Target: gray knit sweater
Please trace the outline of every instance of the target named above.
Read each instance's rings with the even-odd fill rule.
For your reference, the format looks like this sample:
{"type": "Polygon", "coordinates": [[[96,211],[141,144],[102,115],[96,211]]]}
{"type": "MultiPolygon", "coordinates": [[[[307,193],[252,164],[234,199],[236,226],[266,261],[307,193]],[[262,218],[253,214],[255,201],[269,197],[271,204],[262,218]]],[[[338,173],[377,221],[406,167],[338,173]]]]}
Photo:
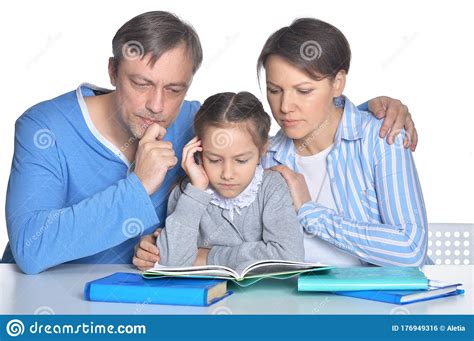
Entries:
{"type": "Polygon", "coordinates": [[[207,260],[208,265],[224,265],[239,271],[250,262],[254,261],[274,259],[300,261],[304,261],[303,233],[292,205],[292,200],[286,182],[279,172],[265,170],[256,198],[251,205],[240,209],[240,214],[235,213],[233,219],[230,218],[229,211],[210,203],[212,195],[196,188],[186,181],[184,192],[176,185],[169,197],[167,216],[165,227],[157,239],[157,246],[160,251],[160,264],[170,266],[192,266],[196,258],[198,248],[206,248],[210,249],[207,260]]]}

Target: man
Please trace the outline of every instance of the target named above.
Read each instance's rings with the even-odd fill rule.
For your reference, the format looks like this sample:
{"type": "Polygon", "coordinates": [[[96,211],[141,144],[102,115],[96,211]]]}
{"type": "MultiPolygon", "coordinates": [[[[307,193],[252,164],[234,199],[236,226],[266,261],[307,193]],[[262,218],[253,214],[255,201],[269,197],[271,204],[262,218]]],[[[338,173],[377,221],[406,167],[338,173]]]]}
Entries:
{"type": "MultiPolygon", "coordinates": [[[[67,262],[84,263],[130,263],[140,235],[152,233],[165,222],[167,198],[171,187],[183,173],[179,166],[182,148],[193,136],[192,119],[200,103],[183,100],[202,59],[200,40],[193,28],[168,12],[155,11],[142,14],[132,19],[119,29],[113,40],[113,56],[109,61],[109,76],[115,90],[105,90],[84,83],[76,90],[36,105],[25,112],[16,122],[15,148],[7,195],[6,215],[9,241],[3,258],[3,262],[16,262],[22,271],[29,274],[35,274],[56,265],[67,262]]],[[[373,100],[368,104],[372,112],[387,114],[384,130],[391,128],[394,132],[406,123],[408,131],[417,136],[405,105],[385,97],[373,100]]],[[[150,264],[159,256],[149,254],[150,264]]],[[[136,258],[136,266],[142,266],[141,260],[136,258]]]]}

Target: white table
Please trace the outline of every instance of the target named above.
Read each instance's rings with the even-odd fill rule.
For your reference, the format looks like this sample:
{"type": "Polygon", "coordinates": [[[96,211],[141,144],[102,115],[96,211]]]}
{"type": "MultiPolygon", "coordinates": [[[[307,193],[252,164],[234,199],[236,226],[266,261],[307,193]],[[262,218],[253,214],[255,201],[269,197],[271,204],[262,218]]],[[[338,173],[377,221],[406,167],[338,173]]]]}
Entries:
{"type": "Polygon", "coordinates": [[[199,307],[91,302],[84,300],[83,295],[84,284],[89,281],[109,275],[115,272],[137,272],[129,265],[75,265],[67,264],[56,267],[38,275],[24,275],[14,264],[0,264],[0,314],[206,314],[449,314],[473,314],[474,265],[449,266],[445,265],[425,266],[423,270],[428,278],[451,282],[462,282],[466,291],[464,295],[417,303],[403,306],[320,293],[297,293],[295,280],[264,280],[248,288],[240,288],[232,284],[233,295],[210,307],[199,307]]]}

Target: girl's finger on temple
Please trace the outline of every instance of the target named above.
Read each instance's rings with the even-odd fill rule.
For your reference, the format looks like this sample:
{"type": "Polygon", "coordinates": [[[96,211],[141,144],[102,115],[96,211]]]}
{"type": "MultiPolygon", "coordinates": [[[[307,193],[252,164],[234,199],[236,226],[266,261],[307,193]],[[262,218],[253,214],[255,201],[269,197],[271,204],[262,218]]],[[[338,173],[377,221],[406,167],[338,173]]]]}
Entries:
{"type": "Polygon", "coordinates": [[[187,157],[191,159],[192,158],[194,158],[194,154],[199,151],[202,151],[202,148],[197,146],[190,148],[188,152],[187,157]]]}
{"type": "Polygon", "coordinates": [[[185,147],[191,145],[197,141],[197,137],[195,137],[189,141],[185,146],[185,147]]]}
{"type": "Polygon", "coordinates": [[[193,143],[188,145],[187,145],[182,149],[189,149],[194,147],[200,144],[196,143],[193,143]]]}
{"type": "Polygon", "coordinates": [[[191,147],[189,146],[185,146],[187,147],[183,148],[183,154],[182,156],[183,160],[187,157],[187,153],[188,154],[191,147]]]}
{"type": "Polygon", "coordinates": [[[194,162],[194,155],[195,151],[193,149],[195,148],[190,148],[187,154],[186,153],[186,157],[183,156],[183,163],[189,164],[193,164],[194,162]]]}
{"type": "Polygon", "coordinates": [[[184,169],[185,167],[186,161],[188,157],[189,152],[189,148],[188,147],[184,147],[186,148],[183,148],[182,159],[181,165],[184,169]]]}

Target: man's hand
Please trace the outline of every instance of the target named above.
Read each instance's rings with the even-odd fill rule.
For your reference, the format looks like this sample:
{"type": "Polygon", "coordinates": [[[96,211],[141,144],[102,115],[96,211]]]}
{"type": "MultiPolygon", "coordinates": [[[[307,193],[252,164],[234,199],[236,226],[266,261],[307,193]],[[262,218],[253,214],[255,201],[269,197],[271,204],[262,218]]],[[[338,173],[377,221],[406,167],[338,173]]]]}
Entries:
{"type": "Polygon", "coordinates": [[[369,110],[379,119],[384,118],[384,121],[380,131],[380,137],[385,138],[388,133],[387,142],[392,145],[396,137],[401,131],[403,127],[407,133],[404,142],[405,148],[411,148],[412,151],[415,151],[418,141],[418,134],[407,106],[400,101],[386,96],[380,96],[369,101],[369,110]]]}
{"type": "Polygon", "coordinates": [[[148,269],[154,267],[155,263],[160,261],[159,250],[156,245],[156,240],[160,233],[162,229],[157,229],[153,234],[147,235],[141,238],[140,242],[135,246],[135,250],[132,262],[139,270],[143,271],[148,269]]]}
{"type": "Polygon", "coordinates": [[[176,156],[171,143],[167,141],[162,141],[166,133],[166,129],[155,123],[150,125],[139,142],[135,160],[135,173],[142,183],[149,196],[159,189],[166,175],[167,171],[175,166],[178,160],[176,156]]]}

